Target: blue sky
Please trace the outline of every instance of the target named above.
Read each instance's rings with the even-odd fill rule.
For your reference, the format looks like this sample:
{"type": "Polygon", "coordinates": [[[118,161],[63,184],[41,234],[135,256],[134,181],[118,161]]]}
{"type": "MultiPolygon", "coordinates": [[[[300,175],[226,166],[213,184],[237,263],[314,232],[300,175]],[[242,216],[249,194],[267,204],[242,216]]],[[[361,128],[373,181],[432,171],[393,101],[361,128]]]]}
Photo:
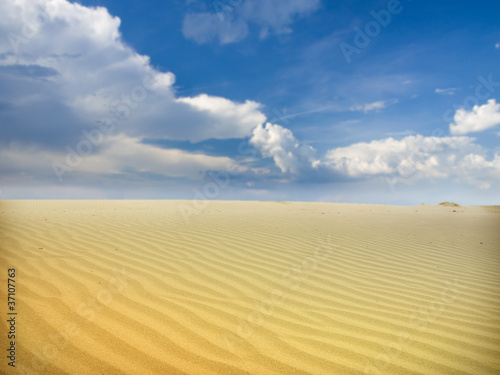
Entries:
{"type": "Polygon", "coordinates": [[[106,198],[286,200],[393,204],[436,203],[449,200],[464,204],[500,204],[500,32],[497,1],[483,1],[480,7],[465,1],[418,1],[232,0],[145,2],[96,0],[75,2],[60,0],[8,0],[1,3],[0,36],[0,198],[106,198]]]}

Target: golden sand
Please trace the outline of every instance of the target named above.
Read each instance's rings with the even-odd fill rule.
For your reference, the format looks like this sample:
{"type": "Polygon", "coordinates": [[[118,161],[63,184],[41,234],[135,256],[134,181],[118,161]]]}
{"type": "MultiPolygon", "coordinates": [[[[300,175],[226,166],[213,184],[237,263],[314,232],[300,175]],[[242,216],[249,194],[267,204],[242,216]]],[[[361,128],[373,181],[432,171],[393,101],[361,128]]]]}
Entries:
{"type": "Polygon", "coordinates": [[[15,370],[8,366],[9,359],[2,355],[0,372],[12,374],[427,374],[500,374],[500,210],[496,207],[465,207],[449,205],[425,205],[413,207],[311,203],[256,202],[205,202],[173,201],[1,201],[0,206],[0,233],[2,353],[8,353],[7,269],[16,268],[15,370]]]}

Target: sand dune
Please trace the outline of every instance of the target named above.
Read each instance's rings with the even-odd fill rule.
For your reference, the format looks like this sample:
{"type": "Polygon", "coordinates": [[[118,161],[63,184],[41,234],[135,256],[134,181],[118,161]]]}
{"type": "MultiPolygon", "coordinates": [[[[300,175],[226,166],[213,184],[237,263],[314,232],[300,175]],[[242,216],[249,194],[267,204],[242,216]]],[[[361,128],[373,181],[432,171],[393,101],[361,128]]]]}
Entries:
{"type": "MultiPolygon", "coordinates": [[[[413,207],[279,202],[211,202],[200,208],[187,201],[1,201],[0,210],[1,300],[7,301],[7,268],[16,268],[16,370],[10,368],[4,355],[0,365],[2,373],[37,374],[462,374],[500,374],[500,210],[496,207],[465,207],[450,205],[425,205],[413,207]]],[[[2,331],[7,332],[6,303],[2,303],[2,331]]],[[[3,349],[8,348],[6,334],[2,334],[3,349]]]]}

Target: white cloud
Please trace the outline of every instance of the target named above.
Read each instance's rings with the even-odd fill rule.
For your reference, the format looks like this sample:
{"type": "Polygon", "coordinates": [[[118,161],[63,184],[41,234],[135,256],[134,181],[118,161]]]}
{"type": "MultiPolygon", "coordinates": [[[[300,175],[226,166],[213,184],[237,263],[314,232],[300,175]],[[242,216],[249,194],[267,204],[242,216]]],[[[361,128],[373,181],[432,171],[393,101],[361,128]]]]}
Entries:
{"type": "Polygon", "coordinates": [[[500,49],[500,43],[496,43],[495,46],[496,49],[500,49]]]}
{"type": "Polygon", "coordinates": [[[412,182],[423,179],[443,179],[450,178],[465,182],[483,188],[488,188],[493,183],[498,183],[498,177],[500,173],[500,155],[496,155],[489,162],[486,158],[486,151],[480,146],[474,143],[474,138],[466,137],[425,137],[420,135],[406,137],[400,140],[389,138],[373,141],[369,143],[358,143],[346,147],[333,149],[326,153],[324,164],[336,171],[348,176],[358,178],[366,178],[380,176],[396,176],[412,182]]]}
{"type": "Polygon", "coordinates": [[[224,138],[242,138],[250,134],[255,127],[265,122],[266,118],[259,110],[261,106],[259,103],[247,100],[244,104],[238,104],[224,98],[211,96],[204,94],[194,97],[185,97],[177,99],[177,102],[185,103],[206,116],[212,119],[213,125],[211,129],[200,129],[191,138],[199,138],[200,140],[214,137],[213,133],[215,133],[215,138],[223,137],[224,138]]]}
{"type": "Polygon", "coordinates": [[[38,127],[40,118],[49,123],[60,123],[57,113],[37,114],[37,104],[41,109],[55,106],[64,107],[72,119],[65,119],[59,128],[68,127],[70,122],[75,128],[87,127],[105,117],[120,117],[120,131],[135,137],[152,137],[196,141],[211,138],[228,138],[249,136],[254,127],[266,120],[257,103],[253,102],[238,103],[222,98],[204,96],[177,98],[173,85],[175,81],[174,73],[156,71],[150,64],[149,57],[138,54],[121,40],[119,31],[120,19],[110,15],[104,7],[89,8],[62,0],[52,0],[50,10],[44,0],[22,1],[9,0],[0,4],[0,9],[5,16],[0,19],[0,32],[4,35],[15,32],[20,38],[17,55],[7,37],[0,40],[0,69],[8,70],[9,74],[0,75],[0,83],[5,87],[14,87],[13,91],[0,90],[0,101],[16,103],[21,114],[17,121],[28,116],[18,128],[22,131],[21,138],[32,131],[29,127],[38,127]],[[40,14],[45,14],[46,19],[28,39],[23,36],[23,26],[18,20],[31,20],[40,18],[40,14]]]}
{"type": "Polygon", "coordinates": [[[240,166],[230,158],[222,156],[209,156],[196,153],[192,153],[177,149],[165,149],[155,146],[141,143],[140,139],[128,137],[122,134],[106,137],[97,150],[91,149],[88,155],[77,152],[68,153],[66,150],[54,151],[32,145],[28,146],[14,142],[0,150],[0,169],[7,173],[14,166],[16,170],[21,170],[24,174],[40,176],[54,176],[54,167],[65,181],[70,179],[78,173],[87,173],[97,175],[113,175],[122,174],[137,175],[141,173],[146,173],[166,177],[183,177],[196,180],[202,178],[205,171],[212,170],[219,171],[226,170],[244,172],[249,168],[240,166]]]}
{"type": "Polygon", "coordinates": [[[494,127],[500,123],[500,103],[496,103],[495,99],[490,99],[487,103],[481,106],[475,105],[470,112],[464,108],[458,109],[455,114],[454,119],[455,122],[450,124],[450,133],[456,135],[461,135],[473,132],[479,132],[494,127]]]}
{"type": "Polygon", "coordinates": [[[367,113],[371,111],[375,111],[378,112],[383,109],[386,108],[391,105],[398,103],[398,99],[393,99],[385,100],[368,103],[365,104],[352,106],[350,109],[352,111],[362,111],[365,113],[367,113]]]}
{"type": "Polygon", "coordinates": [[[442,89],[436,88],[435,91],[436,93],[445,95],[449,95],[451,96],[455,94],[457,90],[457,88],[448,88],[442,89]]]}
{"type": "Polygon", "coordinates": [[[263,0],[240,0],[220,3],[214,2],[214,12],[189,12],[185,17],[182,30],[185,37],[200,43],[205,43],[217,39],[222,44],[238,42],[246,38],[249,32],[249,24],[256,24],[260,29],[260,38],[266,38],[270,33],[283,34],[292,32],[290,26],[296,18],[304,16],[318,9],[321,0],[277,0],[273,1],[263,0]]]}
{"type": "Polygon", "coordinates": [[[360,177],[373,175],[396,174],[405,174],[409,168],[422,173],[427,177],[446,177],[448,164],[443,168],[443,162],[448,157],[469,148],[469,150],[478,149],[472,143],[474,139],[467,137],[449,137],[445,138],[433,137],[424,137],[420,135],[412,135],[399,140],[392,138],[371,141],[370,143],[361,142],[345,147],[333,149],[327,152],[325,159],[325,163],[335,170],[352,177],[360,177]]]}
{"type": "Polygon", "coordinates": [[[457,164],[456,169],[461,172],[459,176],[468,182],[482,189],[489,189],[494,184],[498,184],[499,180],[498,176],[500,176],[500,155],[496,153],[492,160],[488,161],[483,155],[471,153],[464,156],[457,164]]]}
{"type": "Polygon", "coordinates": [[[254,146],[264,157],[272,157],[277,167],[284,173],[289,172],[296,175],[299,171],[317,167],[318,162],[316,159],[316,150],[308,145],[300,144],[289,129],[284,128],[279,125],[274,125],[268,122],[265,127],[261,125],[254,129],[252,138],[250,140],[250,144],[254,146]]]}
{"type": "Polygon", "coordinates": [[[384,177],[393,182],[403,182],[407,184],[413,184],[420,180],[453,180],[457,182],[465,182],[478,188],[487,189],[497,184],[500,173],[500,155],[495,155],[491,161],[486,159],[486,150],[474,143],[474,139],[469,137],[425,137],[421,135],[406,137],[400,140],[390,138],[373,141],[369,143],[358,143],[342,148],[333,149],[328,152],[325,158],[324,164],[338,173],[355,178],[367,179],[384,177]]]}
{"type": "Polygon", "coordinates": [[[242,19],[231,20],[227,17],[222,19],[216,14],[204,12],[205,13],[191,13],[187,14],[184,20],[182,29],[184,37],[188,39],[191,39],[201,44],[209,42],[215,39],[219,40],[220,44],[227,44],[237,42],[246,38],[248,34],[248,24],[242,19]]]}
{"type": "Polygon", "coordinates": [[[176,77],[170,72],[160,72],[152,67],[148,56],[139,55],[122,41],[119,30],[120,19],[112,16],[102,7],[90,8],[63,0],[8,0],[0,3],[0,35],[8,36],[0,40],[0,120],[10,125],[0,127],[0,141],[9,151],[4,156],[13,163],[10,167],[2,162],[2,170],[17,165],[19,170],[43,171],[50,167],[52,161],[64,160],[67,146],[75,148],[82,139],[82,130],[95,128],[100,121],[110,118],[115,124],[115,130],[87,157],[78,170],[98,173],[121,173],[128,165],[128,170],[172,176],[194,178],[204,169],[219,169],[229,158],[192,154],[179,150],[167,150],[140,143],[143,138],[197,141],[213,138],[222,139],[250,137],[254,128],[265,121],[265,116],[260,112],[258,103],[251,101],[237,103],[224,98],[205,95],[193,97],[177,97],[173,85],[176,77]],[[31,165],[39,165],[43,160],[45,168],[28,169],[27,160],[31,160],[31,165]],[[8,144],[16,144],[18,154],[9,149],[8,144]]]}
{"type": "Polygon", "coordinates": [[[276,165],[284,173],[290,173],[308,179],[313,171],[324,177],[332,179],[334,175],[367,180],[383,176],[396,177],[408,183],[413,183],[418,180],[433,179],[453,179],[466,182],[477,187],[486,188],[498,183],[500,172],[500,155],[495,155],[491,161],[486,159],[487,152],[480,146],[474,143],[474,138],[466,137],[425,137],[421,135],[406,136],[400,140],[389,138],[358,143],[329,150],[322,159],[317,158],[315,149],[298,141],[290,131],[278,125],[268,124],[255,129],[250,142],[264,157],[272,157],[276,165]]]}
{"type": "Polygon", "coordinates": [[[103,152],[91,155],[82,162],[82,170],[94,173],[104,173],[109,174],[129,171],[133,173],[144,172],[170,177],[186,177],[192,179],[200,179],[206,170],[225,170],[226,168],[243,172],[247,168],[238,166],[235,162],[227,157],[217,157],[191,153],[177,149],[165,149],[150,145],[140,143],[140,139],[119,135],[109,138],[103,148],[103,152]]]}

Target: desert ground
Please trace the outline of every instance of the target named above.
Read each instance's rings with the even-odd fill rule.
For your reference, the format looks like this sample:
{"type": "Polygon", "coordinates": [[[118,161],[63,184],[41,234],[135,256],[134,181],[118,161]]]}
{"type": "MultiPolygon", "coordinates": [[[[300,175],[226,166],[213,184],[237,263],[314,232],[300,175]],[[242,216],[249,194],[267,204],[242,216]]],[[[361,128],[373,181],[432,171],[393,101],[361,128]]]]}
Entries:
{"type": "Polygon", "coordinates": [[[25,201],[0,201],[1,324],[2,330],[0,372],[8,374],[315,374],[500,374],[500,207],[441,205],[398,206],[281,202],[103,201],[25,201]],[[15,320],[15,369],[8,364],[10,322],[7,301],[8,269],[15,269],[15,320]]]}

